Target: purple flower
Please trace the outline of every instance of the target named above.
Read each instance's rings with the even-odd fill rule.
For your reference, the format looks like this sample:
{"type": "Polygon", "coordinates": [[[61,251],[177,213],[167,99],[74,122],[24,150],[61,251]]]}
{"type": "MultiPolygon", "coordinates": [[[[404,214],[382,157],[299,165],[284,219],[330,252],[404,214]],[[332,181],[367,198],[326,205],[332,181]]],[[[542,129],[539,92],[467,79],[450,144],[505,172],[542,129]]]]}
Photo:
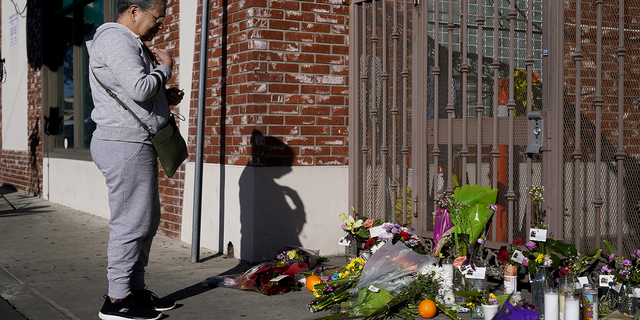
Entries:
{"type": "Polygon", "coordinates": [[[479,238],[477,241],[479,244],[483,244],[484,242],[484,240],[479,238]]]}
{"type": "Polygon", "coordinates": [[[522,263],[524,267],[525,265],[525,267],[529,266],[529,263],[527,258],[524,258],[522,263]]]}
{"type": "Polygon", "coordinates": [[[602,267],[601,272],[604,273],[609,273],[611,272],[611,268],[607,265],[606,265],[602,267]]]}
{"type": "Polygon", "coordinates": [[[630,271],[628,270],[622,270],[619,272],[621,275],[625,275],[625,276],[630,274],[630,271]]]}
{"type": "Polygon", "coordinates": [[[625,266],[627,267],[631,266],[631,262],[627,259],[625,259],[621,261],[620,264],[621,266],[625,266]]]}
{"type": "Polygon", "coordinates": [[[386,233],[381,233],[378,237],[381,242],[385,242],[389,241],[393,239],[393,234],[392,234],[388,232],[384,232],[386,233]]]}
{"type": "Polygon", "coordinates": [[[529,250],[532,251],[536,248],[536,244],[530,241],[525,243],[525,247],[529,250]]]}
{"type": "Polygon", "coordinates": [[[346,225],[346,223],[343,223],[341,226],[341,227],[343,231],[346,225]]]}
{"type": "Polygon", "coordinates": [[[613,262],[616,257],[616,254],[612,253],[609,257],[609,262],[613,262]]]}
{"type": "Polygon", "coordinates": [[[636,257],[640,257],[640,249],[635,249],[632,255],[632,256],[636,257]]]}

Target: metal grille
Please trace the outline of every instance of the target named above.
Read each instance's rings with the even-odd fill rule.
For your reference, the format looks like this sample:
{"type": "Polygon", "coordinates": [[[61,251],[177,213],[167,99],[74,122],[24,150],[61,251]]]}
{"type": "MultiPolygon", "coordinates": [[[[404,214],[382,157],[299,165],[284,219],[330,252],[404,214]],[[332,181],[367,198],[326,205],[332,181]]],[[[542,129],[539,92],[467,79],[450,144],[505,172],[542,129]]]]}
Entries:
{"type": "Polygon", "coordinates": [[[352,107],[353,121],[351,128],[357,131],[356,151],[352,150],[351,166],[356,173],[351,175],[357,182],[358,188],[352,198],[358,213],[364,216],[402,223],[410,222],[411,206],[410,168],[411,138],[411,85],[410,70],[412,46],[411,41],[411,17],[412,1],[374,1],[355,3],[351,8],[352,25],[351,38],[354,44],[351,56],[352,61],[358,61],[356,70],[352,70],[351,79],[357,79],[352,84],[352,96],[358,103],[352,107]]]}
{"type": "Polygon", "coordinates": [[[603,239],[609,240],[626,254],[640,246],[640,109],[634,101],[639,95],[640,21],[631,18],[640,15],[640,1],[613,0],[545,2],[541,0],[415,0],[411,1],[369,0],[351,4],[351,112],[350,133],[351,202],[361,215],[399,222],[412,222],[422,237],[432,236],[433,198],[464,184],[489,185],[498,189],[499,213],[494,216],[489,245],[498,246],[524,236],[531,225],[531,205],[525,189],[533,185],[545,186],[545,207],[552,237],[575,243],[582,253],[601,246],[603,239]],[[532,129],[527,115],[538,110],[545,123],[544,145],[538,154],[528,150],[532,129]]]}
{"type": "Polygon", "coordinates": [[[565,3],[564,58],[565,67],[564,74],[564,144],[565,234],[585,251],[590,251],[601,245],[601,240],[607,240],[618,246],[619,251],[629,253],[640,247],[640,240],[637,236],[640,229],[640,219],[638,207],[640,203],[640,162],[639,164],[640,140],[638,105],[633,102],[639,95],[637,62],[640,58],[640,52],[637,43],[640,38],[640,22],[635,19],[640,13],[640,2],[611,1],[565,3]]]}
{"type": "MultiPolygon", "coordinates": [[[[418,37],[424,39],[427,48],[422,67],[425,79],[414,79],[425,93],[426,143],[413,157],[414,161],[427,161],[428,170],[414,172],[414,184],[425,184],[423,200],[417,201],[427,207],[417,221],[422,236],[430,237],[432,229],[433,200],[440,194],[452,192],[455,187],[465,184],[488,185],[499,189],[498,198],[499,212],[493,218],[490,238],[495,245],[511,241],[515,237],[523,237],[530,226],[528,198],[525,189],[534,184],[541,184],[542,160],[540,156],[524,156],[528,143],[528,111],[542,109],[542,22],[542,1],[478,1],[423,1],[416,11],[421,11],[422,28],[418,37]],[[537,79],[528,84],[527,79],[537,79]]],[[[414,135],[424,134],[414,130],[414,135]]],[[[415,111],[416,118],[420,110],[415,111]]]]}

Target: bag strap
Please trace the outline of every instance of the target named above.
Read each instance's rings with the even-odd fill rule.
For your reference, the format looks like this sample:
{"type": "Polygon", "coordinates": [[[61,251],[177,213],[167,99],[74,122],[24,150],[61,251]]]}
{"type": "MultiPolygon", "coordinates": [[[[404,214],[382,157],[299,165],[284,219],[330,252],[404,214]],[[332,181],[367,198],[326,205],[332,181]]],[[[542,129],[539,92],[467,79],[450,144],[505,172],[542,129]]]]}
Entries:
{"type": "Polygon", "coordinates": [[[108,89],[96,76],[91,69],[91,72],[98,83],[104,88],[106,92],[120,104],[123,108],[131,113],[140,124],[143,128],[145,130],[148,132],[150,137],[154,136],[153,135],[153,134],[148,126],[144,123],[142,121],[121,99],[112,91],[113,90],[108,89]]]}

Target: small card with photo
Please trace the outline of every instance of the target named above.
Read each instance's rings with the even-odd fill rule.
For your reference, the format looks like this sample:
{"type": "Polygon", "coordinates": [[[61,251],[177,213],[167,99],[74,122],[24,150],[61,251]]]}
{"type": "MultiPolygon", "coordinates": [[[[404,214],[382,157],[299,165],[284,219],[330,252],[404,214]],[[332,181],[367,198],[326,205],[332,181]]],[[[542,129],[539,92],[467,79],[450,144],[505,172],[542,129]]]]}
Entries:
{"type": "Polygon", "coordinates": [[[476,267],[476,268],[475,272],[470,266],[467,266],[465,272],[462,274],[466,274],[465,278],[470,279],[484,279],[486,275],[486,268],[484,267],[476,267]]]}
{"type": "Polygon", "coordinates": [[[615,284],[615,279],[614,275],[599,275],[599,286],[602,287],[612,287],[613,289],[613,285],[615,284]]]}
{"type": "Polygon", "coordinates": [[[511,260],[512,260],[522,265],[525,258],[525,257],[521,251],[519,250],[514,250],[513,255],[512,253],[511,260]]]}
{"type": "Polygon", "coordinates": [[[533,241],[546,242],[547,238],[547,230],[545,229],[541,229],[531,228],[530,231],[530,241],[533,241]]]}
{"type": "Polygon", "coordinates": [[[344,246],[348,246],[350,245],[350,241],[344,237],[342,237],[341,239],[340,237],[338,244],[344,246]]]}

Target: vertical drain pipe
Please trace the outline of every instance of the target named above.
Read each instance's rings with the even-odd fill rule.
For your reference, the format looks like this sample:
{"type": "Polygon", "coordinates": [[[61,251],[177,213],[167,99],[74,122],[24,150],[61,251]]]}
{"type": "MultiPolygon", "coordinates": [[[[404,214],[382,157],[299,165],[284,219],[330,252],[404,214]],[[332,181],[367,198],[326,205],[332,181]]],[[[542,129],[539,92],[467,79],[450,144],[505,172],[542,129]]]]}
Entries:
{"type": "Polygon", "coordinates": [[[198,96],[197,123],[196,149],[195,170],[194,200],[193,209],[192,238],[191,263],[199,263],[200,245],[201,213],[202,195],[203,159],[204,137],[204,133],[206,101],[206,73],[208,44],[209,22],[209,0],[203,0],[202,16],[201,23],[201,37],[199,71],[198,96]]]}

